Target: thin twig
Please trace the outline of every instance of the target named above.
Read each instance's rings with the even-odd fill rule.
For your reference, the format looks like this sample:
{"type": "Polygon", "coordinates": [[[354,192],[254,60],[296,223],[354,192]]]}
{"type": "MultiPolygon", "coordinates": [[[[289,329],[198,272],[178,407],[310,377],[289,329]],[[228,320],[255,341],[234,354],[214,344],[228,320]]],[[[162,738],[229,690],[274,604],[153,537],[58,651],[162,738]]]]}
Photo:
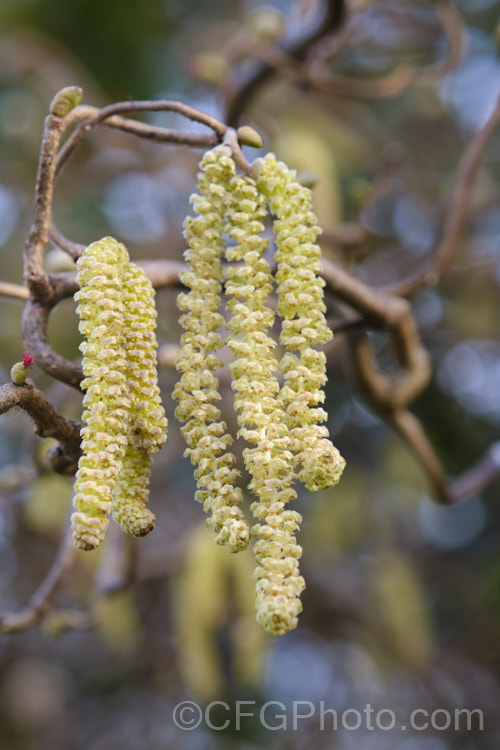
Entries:
{"type": "Polygon", "coordinates": [[[432,485],[434,498],[441,504],[449,504],[454,501],[451,499],[445,471],[435,451],[426,434],[420,421],[416,416],[405,409],[401,409],[391,415],[389,423],[408,444],[420,461],[432,485]]]}
{"type": "Polygon", "coordinates": [[[70,240],[62,234],[52,221],[49,227],[49,238],[55,245],[66,252],[73,260],[77,260],[85,249],[85,245],[80,243],[76,243],[70,240]]]}
{"type": "Polygon", "coordinates": [[[452,193],[438,241],[433,252],[416,271],[405,278],[384,287],[380,290],[395,295],[406,296],[426,285],[436,285],[442,276],[449,268],[453,260],[465,222],[470,201],[470,195],[485,152],[489,142],[500,122],[500,96],[493,111],[485,125],[475,134],[469,143],[463,155],[459,166],[452,193]]]}
{"type": "Polygon", "coordinates": [[[251,166],[245,158],[239,145],[236,131],[232,128],[228,128],[224,136],[223,143],[227,145],[231,148],[233,157],[236,164],[244,174],[250,174],[251,166]]]}
{"type": "Polygon", "coordinates": [[[454,3],[452,0],[438,0],[437,13],[447,40],[448,48],[445,58],[421,72],[417,81],[418,85],[431,85],[443,79],[444,76],[457,68],[460,63],[464,49],[464,41],[466,37],[466,32],[463,20],[454,3]]]}
{"type": "Polygon", "coordinates": [[[5,634],[18,633],[33,627],[41,621],[51,609],[53,600],[62,582],[63,577],[73,562],[75,550],[72,541],[71,527],[68,523],[53,563],[47,575],[30,599],[26,608],[18,613],[7,613],[0,616],[0,633],[5,634]]]}
{"type": "Polygon", "coordinates": [[[0,281],[0,296],[19,299],[26,300],[29,295],[28,289],[24,286],[11,283],[7,282],[0,281]]]}
{"type": "MultiPolygon", "coordinates": [[[[227,128],[225,124],[211,115],[179,102],[164,100],[156,101],[142,101],[120,102],[109,105],[98,110],[93,115],[79,123],[58,154],[56,166],[56,174],[59,174],[64,165],[79,143],[91,129],[114,115],[130,112],[158,112],[165,111],[177,113],[191,120],[205,125],[215,132],[218,140],[222,140],[227,128]]],[[[147,126],[143,126],[142,130],[143,134],[147,126]]]]}
{"type": "Polygon", "coordinates": [[[494,481],[500,479],[500,442],[497,441],[491,445],[483,456],[469,469],[460,476],[450,483],[448,490],[450,499],[453,503],[472,496],[479,492],[494,481]]]}
{"type": "MultiPolygon", "coordinates": [[[[217,134],[192,133],[174,130],[152,125],[136,120],[118,115],[111,115],[98,124],[108,128],[120,130],[141,138],[159,143],[168,143],[208,149],[216,145],[221,139],[217,134]]],[[[85,104],[77,106],[66,118],[66,127],[91,119],[102,110],[97,107],[85,104]]]]}
{"type": "Polygon", "coordinates": [[[188,133],[150,125],[139,121],[126,118],[115,115],[107,118],[101,123],[103,126],[123,131],[144,139],[160,143],[168,143],[206,149],[214,147],[220,140],[220,136],[213,134],[188,133]]]}

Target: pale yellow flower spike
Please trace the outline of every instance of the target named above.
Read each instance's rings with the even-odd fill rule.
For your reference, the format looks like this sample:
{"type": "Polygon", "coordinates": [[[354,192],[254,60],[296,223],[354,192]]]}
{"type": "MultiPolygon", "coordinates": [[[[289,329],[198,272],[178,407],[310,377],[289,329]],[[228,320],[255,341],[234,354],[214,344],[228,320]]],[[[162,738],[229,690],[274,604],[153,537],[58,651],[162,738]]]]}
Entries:
{"type": "Polygon", "coordinates": [[[147,507],[149,495],[149,486],[150,468],[152,461],[149,453],[139,450],[129,442],[126,447],[118,484],[113,501],[113,518],[126,533],[138,537],[145,536],[154,528],[155,516],[147,507]]]}
{"type": "Polygon", "coordinates": [[[221,261],[224,251],[224,225],[225,195],[228,183],[236,170],[230,149],[225,146],[218,146],[204,155],[198,180],[199,194],[192,196],[191,201],[198,215],[185,219],[184,232],[189,248],[184,255],[193,269],[181,275],[181,280],[190,291],[179,295],[177,306],[186,313],[179,319],[185,330],[181,340],[182,348],[176,367],[183,374],[172,395],[179,401],[176,416],[186,423],[181,430],[188,446],[186,453],[197,467],[194,474],[198,484],[196,499],[203,503],[205,511],[212,513],[206,524],[216,535],[216,543],[225,545],[233,553],[248,547],[249,527],[238,505],[242,498],[241,490],[234,485],[239,472],[233,468],[235,457],[227,449],[232,440],[214,402],[220,399],[217,379],[212,372],[222,364],[216,353],[223,344],[218,331],[225,323],[219,311],[221,286],[223,279],[221,261]]]}
{"type": "Polygon", "coordinates": [[[80,318],[79,329],[87,338],[79,347],[84,355],[83,361],[84,379],[80,387],[85,390],[82,437],[82,455],[76,475],[74,505],[76,510],[72,515],[73,538],[76,547],[88,550],[97,547],[102,542],[109,522],[107,517],[112,508],[112,496],[117,484],[127,441],[123,430],[128,421],[129,399],[127,389],[123,346],[124,308],[122,297],[122,274],[129,257],[125,247],[111,238],[106,238],[87,247],[77,263],[78,268],[77,281],[81,290],[75,294],[80,318]]]}
{"type": "Polygon", "coordinates": [[[328,429],[320,424],[327,419],[326,412],[319,406],[324,400],[324,386],[326,382],[326,359],[324,354],[312,347],[328,342],[332,335],[326,323],[323,296],[324,281],[320,277],[320,247],[315,243],[320,231],[312,206],[311,191],[297,182],[294,172],[271,154],[256,162],[255,171],[258,187],[268,197],[270,209],[277,217],[274,223],[277,245],[276,257],[278,264],[276,277],[278,297],[278,313],[283,319],[280,341],[288,350],[281,362],[285,382],[280,395],[285,403],[293,451],[296,457],[300,480],[311,490],[326,488],[338,483],[346,462],[329,439],[328,429]]]}
{"type": "Polygon", "coordinates": [[[157,380],[156,341],[155,330],[157,316],[152,285],[140,268],[132,263],[128,263],[124,271],[123,280],[124,324],[124,347],[126,363],[127,383],[130,400],[128,431],[128,441],[123,461],[123,465],[113,503],[113,518],[125,532],[135,536],[145,536],[154,526],[156,516],[146,507],[149,493],[148,487],[152,453],[156,453],[166,441],[167,422],[161,402],[157,380]]]}
{"type": "Polygon", "coordinates": [[[231,334],[227,342],[237,358],[231,365],[240,435],[256,447],[244,449],[245,465],[252,477],[249,487],[260,500],[251,506],[255,517],[262,522],[254,526],[252,533],[257,539],[254,550],[258,565],[255,572],[257,620],[271,635],[281,635],[297,626],[297,617],[302,608],[299,597],[305,584],[297,568],[302,551],[293,535],[301,520],[299,513],[284,510],[285,504],[297,496],[292,487],[294,476],[294,463],[282,400],[279,396],[280,387],[277,378],[278,363],[272,351],[276,345],[269,332],[273,324],[275,313],[265,304],[274,285],[268,262],[262,257],[268,246],[267,240],[261,236],[264,230],[262,219],[266,214],[265,202],[252,179],[236,176],[231,180],[226,212],[228,222],[226,232],[238,243],[226,251],[227,260],[243,261],[243,265],[228,268],[225,293],[230,297],[227,308],[233,314],[227,327],[231,334]]]}

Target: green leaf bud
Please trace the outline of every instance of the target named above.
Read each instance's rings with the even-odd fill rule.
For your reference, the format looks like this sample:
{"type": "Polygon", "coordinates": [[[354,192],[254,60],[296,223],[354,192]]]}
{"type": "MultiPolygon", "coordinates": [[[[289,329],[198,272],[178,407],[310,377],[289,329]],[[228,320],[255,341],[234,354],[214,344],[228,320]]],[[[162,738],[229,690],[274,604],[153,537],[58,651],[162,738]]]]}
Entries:
{"type": "Polygon", "coordinates": [[[242,126],[237,129],[237,137],[239,145],[244,145],[255,148],[262,148],[263,144],[263,140],[261,136],[253,127],[249,126],[242,126]]]}
{"type": "Polygon", "coordinates": [[[56,93],[51,102],[49,109],[50,113],[59,117],[64,117],[70,112],[81,102],[83,95],[83,89],[78,86],[67,86],[56,93]]]}

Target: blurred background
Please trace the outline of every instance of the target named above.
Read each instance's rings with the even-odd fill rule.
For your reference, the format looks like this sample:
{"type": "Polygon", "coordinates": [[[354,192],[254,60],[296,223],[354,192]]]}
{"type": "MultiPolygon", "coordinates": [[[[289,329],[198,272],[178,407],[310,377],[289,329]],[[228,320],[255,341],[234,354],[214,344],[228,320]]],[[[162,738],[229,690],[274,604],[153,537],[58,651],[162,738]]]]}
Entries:
{"type": "MultiPolygon", "coordinates": [[[[213,544],[200,506],[193,501],[195,485],[174,414],[175,355],[180,332],[173,288],[158,293],[161,392],[170,422],[168,443],[154,461],[151,503],[158,525],[149,537],[132,543],[112,528],[102,552],[79,553],[43,625],[21,634],[0,637],[0,748],[19,750],[47,747],[91,750],[242,747],[414,750],[496,749],[500,740],[500,531],[499,482],[455,508],[441,509],[431,500],[429,485],[413,453],[357,398],[344,365],[343,333],[328,350],[327,405],[331,432],[348,465],[337,489],[311,494],[302,489],[295,507],[303,516],[304,611],[297,630],[272,641],[254,623],[251,555],[231,556],[213,544]],[[315,719],[299,722],[300,730],[267,731],[252,717],[237,731],[179,730],[171,719],[174,706],[182,700],[230,700],[279,701],[287,707],[299,699],[337,709],[391,708],[403,725],[413,709],[477,708],[484,712],[484,730],[449,729],[321,732],[315,719]]],[[[287,66],[242,102],[240,122],[256,126],[270,149],[291,166],[314,176],[316,208],[324,228],[323,252],[374,285],[391,282],[417,266],[434,245],[463,147],[487,118],[500,91],[500,1],[457,0],[458,21],[448,3],[350,1],[350,23],[317,51],[317,69],[344,81],[337,95],[296,81],[287,66]],[[382,97],[364,96],[345,80],[372,81],[403,69],[427,70],[445,59],[450,47],[438,13],[446,6],[458,51],[450,69],[430,82],[420,81],[382,97]],[[362,243],[341,246],[337,229],[348,221],[362,236],[362,243]]],[[[324,6],[318,0],[260,3],[249,0],[71,0],[2,0],[0,7],[0,266],[2,280],[22,283],[22,248],[30,223],[39,143],[48,103],[59,87],[82,85],[85,103],[101,106],[122,99],[173,98],[225,118],[243,81],[281,44],[292,44],[318,26],[324,6]]],[[[419,290],[411,299],[421,335],[433,361],[433,381],[414,406],[451,478],[458,476],[500,438],[500,135],[490,142],[471,202],[470,216],[453,269],[438,287],[419,290]]],[[[133,260],[183,257],[182,220],[188,212],[200,152],[186,147],[160,146],[102,128],[82,144],[56,187],[54,214],[61,231],[84,244],[111,233],[126,244],[133,260]]],[[[0,418],[0,612],[21,610],[51,565],[71,502],[72,479],[41,471],[45,445],[33,435],[28,417],[12,411],[0,418]]],[[[22,357],[21,301],[0,298],[0,377],[8,383],[10,366],[22,357]]],[[[55,349],[69,359],[78,359],[79,336],[73,300],[65,300],[53,313],[48,334],[55,349]]],[[[34,368],[32,378],[62,413],[78,420],[82,409],[79,395],[34,368]]],[[[198,125],[157,113],[146,121],[196,132],[198,125]]],[[[54,271],[73,267],[62,251],[49,247],[45,266],[54,271]]],[[[381,362],[390,362],[390,341],[382,332],[370,336],[381,362]]],[[[223,412],[235,430],[229,381],[222,379],[223,412]]],[[[219,726],[229,715],[212,713],[219,726]]]]}

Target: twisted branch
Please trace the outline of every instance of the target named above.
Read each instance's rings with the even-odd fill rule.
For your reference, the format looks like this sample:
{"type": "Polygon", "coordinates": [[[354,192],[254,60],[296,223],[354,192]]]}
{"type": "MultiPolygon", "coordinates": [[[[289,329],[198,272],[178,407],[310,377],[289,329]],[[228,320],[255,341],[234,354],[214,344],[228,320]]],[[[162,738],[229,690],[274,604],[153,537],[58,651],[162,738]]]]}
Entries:
{"type": "Polygon", "coordinates": [[[43,438],[53,438],[59,441],[60,445],[46,458],[50,468],[61,473],[72,473],[80,455],[80,434],[81,424],[60,415],[46,397],[31,381],[27,380],[24,384],[20,386],[10,383],[0,386],[0,414],[4,414],[13,408],[19,407],[29,415],[35,426],[34,433],[43,438]]]}

